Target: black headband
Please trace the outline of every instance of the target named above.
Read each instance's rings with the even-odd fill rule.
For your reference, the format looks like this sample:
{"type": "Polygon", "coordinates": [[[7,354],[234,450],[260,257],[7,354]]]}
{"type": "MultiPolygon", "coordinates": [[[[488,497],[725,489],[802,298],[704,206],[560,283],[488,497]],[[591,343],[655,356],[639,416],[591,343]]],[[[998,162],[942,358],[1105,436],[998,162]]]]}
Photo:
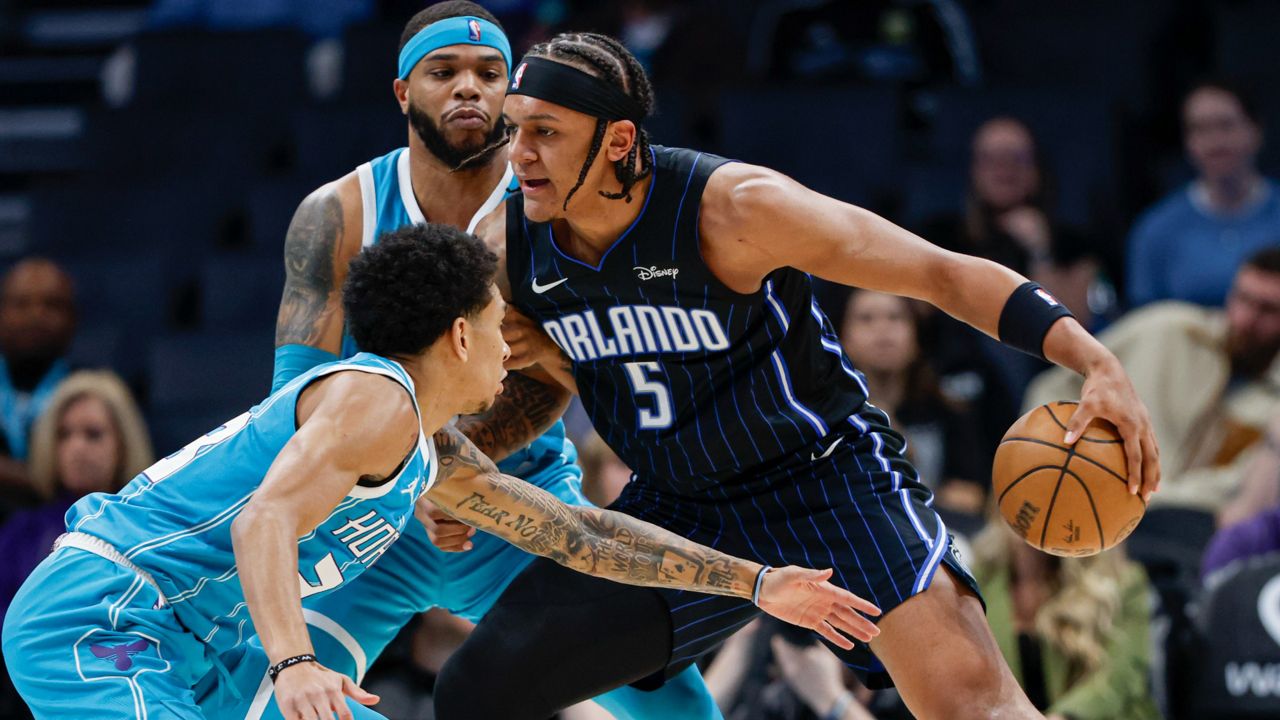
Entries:
{"type": "Polygon", "coordinates": [[[595,117],[612,121],[628,119],[639,125],[645,117],[645,111],[635,100],[619,89],[601,79],[568,65],[542,58],[525,56],[516,68],[507,95],[523,95],[543,100],[595,117]]]}

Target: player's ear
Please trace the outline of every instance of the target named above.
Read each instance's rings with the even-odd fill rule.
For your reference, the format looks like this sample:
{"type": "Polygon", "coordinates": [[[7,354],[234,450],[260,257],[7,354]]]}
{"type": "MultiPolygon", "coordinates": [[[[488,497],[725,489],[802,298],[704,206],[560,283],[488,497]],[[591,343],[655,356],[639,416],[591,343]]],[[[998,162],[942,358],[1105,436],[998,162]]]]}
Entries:
{"type": "Polygon", "coordinates": [[[400,107],[403,116],[408,114],[409,103],[407,95],[409,84],[406,80],[396,78],[393,82],[393,92],[400,107]]]}
{"type": "Polygon", "coordinates": [[[620,120],[611,123],[607,134],[608,140],[605,150],[607,159],[611,162],[616,162],[625,158],[636,141],[637,129],[635,124],[629,120],[620,120]]]}
{"type": "Polygon", "coordinates": [[[453,322],[450,328],[449,335],[452,349],[459,359],[465,362],[468,358],[469,352],[469,340],[468,335],[470,331],[469,324],[465,317],[457,317],[453,322]]]}

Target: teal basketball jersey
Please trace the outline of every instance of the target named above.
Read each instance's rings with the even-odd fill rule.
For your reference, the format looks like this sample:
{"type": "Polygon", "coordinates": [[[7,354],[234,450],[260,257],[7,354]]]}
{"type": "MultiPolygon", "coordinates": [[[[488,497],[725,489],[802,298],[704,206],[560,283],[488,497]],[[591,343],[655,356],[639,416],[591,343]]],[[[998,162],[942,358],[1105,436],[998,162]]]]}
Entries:
{"type": "MultiPolygon", "coordinates": [[[[253,497],[278,454],[296,431],[295,414],[298,395],[315,379],[338,372],[355,371],[382,375],[395,381],[408,392],[418,413],[412,380],[396,361],[362,352],[346,360],[320,365],[294,379],[260,404],[144,470],[117,494],[95,493],[80,500],[67,512],[67,530],[90,534],[110,544],[134,564],[153,576],[166,600],[185,627],[219,652],[235,647],[254,632],[238,575],[231,535],[232,523],[253,497]]],[[[315,529],[299,539],[299,582],[304,598],[331,591],[358,577],[404,532],[418,498],[432,485],[437,467],[433,443],[419,431],[418,444],[391,477],[375,484],[358,483],[315,529]]]]}
{"type": "MultiPolygon", "coordinates": [[[[408,149],[400,148],[360,166],[357,170],[362,195],[363,239],[364,248],[375,244],[382,235],[408,225],[428,222],[417,202],[412,185],[408,149]]],[[[527,478],[534,474],[548,472],[572,462],[577,453],[566,436],[563,422],[558,422],[528,447],[499,462],[499,467],[504,473],[518,477],[527,478]]],[[[520,187],[509,164],[505,173],[486,201],[469,221],[466,231],[471,234],[481,220],[500,205],[509,194],[518,192],[520,187]]],[[[359,351],[349,334],[343,338],[343,356],[347,357],[359,351]]]]}

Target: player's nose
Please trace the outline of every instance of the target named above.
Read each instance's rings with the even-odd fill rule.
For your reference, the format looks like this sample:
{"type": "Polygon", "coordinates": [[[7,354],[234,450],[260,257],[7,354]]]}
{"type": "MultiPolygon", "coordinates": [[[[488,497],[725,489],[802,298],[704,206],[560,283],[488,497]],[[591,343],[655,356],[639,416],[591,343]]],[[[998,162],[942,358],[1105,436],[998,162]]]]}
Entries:
{"type": "Polygon", "coordinates": [[[511,349],[509,345],[505,341],[504,340],[502,344],[503,350],[502,359],[504,363],[510,358],[511,354],[511,349]]]}
{"type": "Polygon", "coordinates": [[[470,72],[460,72],[456,77],[456,82],[453,93],[454,97],[461,100],[476,101],[480,99],[480,85],[478,76],[474,73],[470,72]]]}

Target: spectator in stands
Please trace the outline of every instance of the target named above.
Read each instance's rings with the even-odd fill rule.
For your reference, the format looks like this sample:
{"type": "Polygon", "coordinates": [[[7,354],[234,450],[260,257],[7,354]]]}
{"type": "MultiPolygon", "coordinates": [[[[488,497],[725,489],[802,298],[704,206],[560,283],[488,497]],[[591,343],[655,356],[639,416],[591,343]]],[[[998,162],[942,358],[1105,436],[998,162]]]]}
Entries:
{"type": "Polygon", "coordinates": [[[964,216],[934,218],[924,225],[922,236],[948,249],[990,259],[1041,283],[1067,305],[1087,327],[1091,313],[1086,295],[1098,272],[1098,263],[1090,256],[1087,238],[1082,233],[1056,222],[1050,215],[1045,165],[1036,139],[1026,124],[1012,117],[995,117],[982,124],[975,133],[972,144],[970,186],[964,216]]]}
{"type": "Polygon", "coordinates": [[[952,403],[940,393],[934,373],[921,353],[920,316],[913,308],[913,301],[894,295],[855,289],[847,301],[841,333],[845,350],[855,366],[866,376],[872,402],[889,415],[893,424],[907,438],[907,454],[925,484],[936,492],[939,507],[981,517],[990,473],[992,450],[983,446],[976,421],[969,409],[952,403]]]}
{"type": "MultiPolygon", "coordinates": [[[[1175,505],[1216,513],[1233,496],[1240,484],[1249,455],[1244,451],[1261,438],[1280,397],[1280,245],[1255,253],[1237,273],[1224,311],[1177,301],[1158,302],[1127,314],[1098,337],[1122,362],[1150,413],[1160,451],[1162,482],[1151,503],[1175,505]]],[[[1068,373],[1051,370],[1036,379],[1026,394],[1025,409],[1050,401],[1079,398],[1081,383],[1068,373]]]]}
{"type": "Polygon", "coordinates": [[[125,384],[110,371],[77,371],[61,382],[33,429],[30,462],[31,482],[44,501],[41,506],[13,514],[0,528],[0,557],[6,559],[0,577],[0,617],[27,575],[49,551],[55,538],[66,530],[62,520],[71,503],[92,492],[115,492],[154,461],[152,448],[142,416],[125,384]]]}
{"type": "Polygon", "coordinates": [[[1211,306],[1221,306],[1241,262],[1259,249],[1280,244],[1280,186],[1258,172],[1255,162],[1263,140],[1261,119],[1254,101],[1228,82],[1208,81],[1197,84],[1185,97],[1182,114],[1185,150],[1199,177],[1165,198],[1140,216],[1128,241],[1127,299],[1131,308],[1162,299],[1175,299],[1211,306]]]}
{"type": "MultiPolygon", "coordinates": [[[[108,371],[80,371],[69,376],[60,384],[32,429],[30,461],[31,482],[43,500],[41,505],[14,513],[0,527],[0,555],[5,561],[0,567],[0,622],[21,584],[51,549],[55,539],[66,530],[63,518],[72,502],[91,492],[115,492],[153,461],[151,445],[140,413],[124,382],[108,371]]],[[[0,717],[19,719],[30,715],[10,684],[8,673],[0,666],[0,717]]]]}
{"type": "Polygon", "coordinates": [[[974,571],[983,589],[989,623],[1003,655],[1032,702],[1052,720],[1142,720],[1161,717],[1147,686],[1150,658],[1149,626],[1151,618],[1148,583],[1142,567],[1128,560],[1121,547],[1087,558],[1059,558],[1036,550],[1022,541],[1001,520],[995,520],[974,540],[974,571]]]}
{"type": "Polygon", "coordinates": [[[1280,551],[1280,410],[1273,417],[1263,442],[1258,442],[1251,451],[1240,493],[1219,515],[1220,530],[1212,538],[1203,558],[1202,573],[1205,577],[1237,561],[1251,557],[1280,551]]]}
{"type": "Polygon", "coordinates": [[[706,670],[705,680],[726,720],[894,720],[909,716],[895,691],[874,693],[860,686],[839,660],[808,631],[763,618],[749,624],[726,641],[706,670]]]}
{"type": "Polygon", "coordinates": [[[58,384],[68,374],[68,365],[65,359],[74,333],[76,316],[72,284],[68,275],[51,261],[34,258],[19,262],[0,281],[0,485],[6,498],[22,497],[26,487],[26,470],[21,463],[27,456],[28,430],[49,400],[58,384]]]}

